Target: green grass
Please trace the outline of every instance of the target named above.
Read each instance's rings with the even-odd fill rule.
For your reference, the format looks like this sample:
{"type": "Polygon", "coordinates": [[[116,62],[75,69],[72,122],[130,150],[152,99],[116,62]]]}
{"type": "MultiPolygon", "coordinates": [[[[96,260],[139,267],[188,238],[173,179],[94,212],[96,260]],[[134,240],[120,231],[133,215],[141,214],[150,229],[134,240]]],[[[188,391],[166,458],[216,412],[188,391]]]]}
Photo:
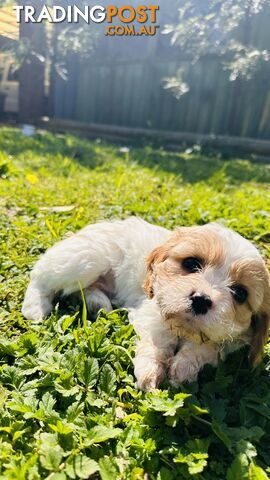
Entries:
{"type": "Polygon", "coordinates": [[[18,130],[2,129],[0,133],[0,365],[0,479],[44,479],[59,480],[79,478],[137,480],[141,479],[178,480],[191,478],[203,480],[265,480],[270,472],[270,347],[262,364],[254,372],[249,369],[246,351],[236,352],[216,369],[206,367],[195,384],[182,386],[178,391],[166,388],[153,393],[143,394],[135,389],[132,364],[135,336],[125,310],[99,314],[97,320],[87,319],[83,308],[70,300],[61,301],[51,316],[40,325],[32,325],[22,317],[20,310],[31,267],[43,251],[66,234],[96,220],[139,215],[149,221],[171,228],[180,225],[202,224],[217,220],[236,230],[258,244],[266,259],[270,257],[270,167],[265,165],[258,166],[242,160],[223,161],[194,154],[176,154],[148,147],[131,149],[130,153],[120,153],[119,147],[99,142],[87,142],[71,136],[54,136],[47,133],[38,134],[33,138],[23,138],[18,130]]]}

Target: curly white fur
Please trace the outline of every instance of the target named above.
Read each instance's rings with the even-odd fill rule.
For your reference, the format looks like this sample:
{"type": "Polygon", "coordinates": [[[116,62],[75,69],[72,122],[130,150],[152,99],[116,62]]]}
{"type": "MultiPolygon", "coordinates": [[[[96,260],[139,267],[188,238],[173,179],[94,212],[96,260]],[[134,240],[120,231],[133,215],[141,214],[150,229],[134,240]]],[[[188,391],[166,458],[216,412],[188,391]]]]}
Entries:
{"type": "MultiPolygon", "coordinates": [[[[250,330],[251,312],[248,321],[241,324],[235,318],[235,312],[230,291],[230,266],[241,259],[260,264],[260,271],[264,271],[263,263],[256,248],[236,233],[215,224],[197,228],[195,237],[191,228],[190,233],[196,250],[196,242],[208,242],[208,233],[213,235],[221,245],[224,259],[219,265],[210,264],[201,272],[188,278],[183,276],[177,269],[177,256],[191,255],[187,238],[177,237],[175,242],[171,245],[174,234],[166,229],[152,225],[138,218],[133,217],[123,221],[105,222],[88,226],[74,235],[56,244],[45,253],[34,267],[24,301],[22,311],[26,318],[36,321],[40,321],[51,312],[53,299],[57,292],[61,292],[65,295],[78,291],[80,286],[84,289],[88,309],[97,311],[99,308],[112,309],[112,303],[130,309],[130,319],[139,337],[134,364],[138,386],[146,390],[157,387],[167,375],[172,383],[176,385],[185,380],[194,380],[202,366],[206,363],[216,364],[219,346],[229,339],[239,338],[239,334],[246,335],[245,341],[250,341],[250,330]],[[214,298],[214,306],[207,315],[191,318],[188,298],[190,291],[199,288],[203,289],[214,298]],[[153,294],[147,299],[143,286],[147,273],[147,257],[154,251],[164,248],[164,245],[169,245],[166,257],[155,262],[151,274],[153,278],[153,294]],[[209,340],[201,344],[195,338],[198,332],[209,340]],[[185,334],[190,328],[194,335],[193,341],[185,334]],[[200,232],[205,234],[200,237],[200,232]]],[[[265,277],[260,285],[260,274],[254,292],[250,294],[252,310],[258,311],[263,303],[265,277]]]]}

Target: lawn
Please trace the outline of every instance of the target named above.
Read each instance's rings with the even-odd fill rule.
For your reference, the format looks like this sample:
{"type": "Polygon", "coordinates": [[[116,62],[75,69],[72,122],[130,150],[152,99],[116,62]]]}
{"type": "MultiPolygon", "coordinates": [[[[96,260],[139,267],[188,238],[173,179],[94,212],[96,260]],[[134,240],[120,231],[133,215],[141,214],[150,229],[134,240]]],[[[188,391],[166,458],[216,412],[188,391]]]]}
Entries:
{"type": "Polygon", "coordinates": [[[132,364],[135,336],[124,309],[107,314],[101,311],[96,320],[88,318],[85,308],[71,300],[60,300],[52,315],[40,325],[32,325],[21,316],[20,309],[30,270],[39,255],[57,240],[92,221],[138,215],[149,221],[171,228],[180,225],[202,224],[217,220],[236,230],[258,244],[266,259],[270,257],[270,166],[253,164],[239,159],[225,161],[201,155],[199,151],[178,154],[147,146],[134,148],[124,153],[118,146],[81,140],[71,136],[56,136],[42,132],[31,138],[22,137],[18,130],[0,129],[0,136],[0,363],[0,479],[46,479],[57,480],[87,478],[107,480],[179,480],[193,478],[197,480],[266,480],[270,472],[270,346],[267,350],[263,363],[251,372],[245,350],[233,354],[215,369],[206,366],[197,383],[172,390],[165,385],[162,390],[144,394],[135,389],[132,364]]]}

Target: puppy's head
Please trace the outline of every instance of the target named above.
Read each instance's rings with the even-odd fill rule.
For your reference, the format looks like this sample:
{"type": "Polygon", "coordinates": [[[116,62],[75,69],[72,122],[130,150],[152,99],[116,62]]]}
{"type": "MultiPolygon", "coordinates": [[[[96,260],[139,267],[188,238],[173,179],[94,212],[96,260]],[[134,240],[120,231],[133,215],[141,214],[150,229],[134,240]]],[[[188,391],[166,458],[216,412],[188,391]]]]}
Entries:
{"type": "Polygon", "coordinates": [[[248,241],[235,232],[215,224],[210,224],[201,227],[181,228],[177,230],[165,244],[155,249],[149,256],[147,266],[147,274],[144,286],[147,295],[151,298],[155,298],[161,310],[162,316],[170,329],[178,336],[191,339],[196,342],[210,341],[220,343],[237,339],[251,344],[250,354],[251,362],[256,363],[260,358],[267,338],[270,310],[270,295],[269,276],[264,263],[257,249],[248,241]]]}

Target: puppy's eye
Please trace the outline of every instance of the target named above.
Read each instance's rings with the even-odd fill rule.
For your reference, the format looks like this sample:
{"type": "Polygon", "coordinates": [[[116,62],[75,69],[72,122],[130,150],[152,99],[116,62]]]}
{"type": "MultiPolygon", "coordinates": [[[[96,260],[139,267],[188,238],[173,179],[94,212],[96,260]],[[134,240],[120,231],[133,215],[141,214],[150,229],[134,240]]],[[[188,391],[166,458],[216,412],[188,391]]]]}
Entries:
{"type": "Polygon", "coordinates": [[[201,259],[194,257],[188,257],[182,261],[182,267],[187,271],[190,273],[193,273],[199,271],[202,267],[202,263],[201,259]]]}
{"type": "Polygon", "coordinates": [[[246,288],[241,285],[235,285],[231,287],[232,294],[236,302],[240,304],[243,304],[246,300],[248,296],[248,293],[246,288]]]}

